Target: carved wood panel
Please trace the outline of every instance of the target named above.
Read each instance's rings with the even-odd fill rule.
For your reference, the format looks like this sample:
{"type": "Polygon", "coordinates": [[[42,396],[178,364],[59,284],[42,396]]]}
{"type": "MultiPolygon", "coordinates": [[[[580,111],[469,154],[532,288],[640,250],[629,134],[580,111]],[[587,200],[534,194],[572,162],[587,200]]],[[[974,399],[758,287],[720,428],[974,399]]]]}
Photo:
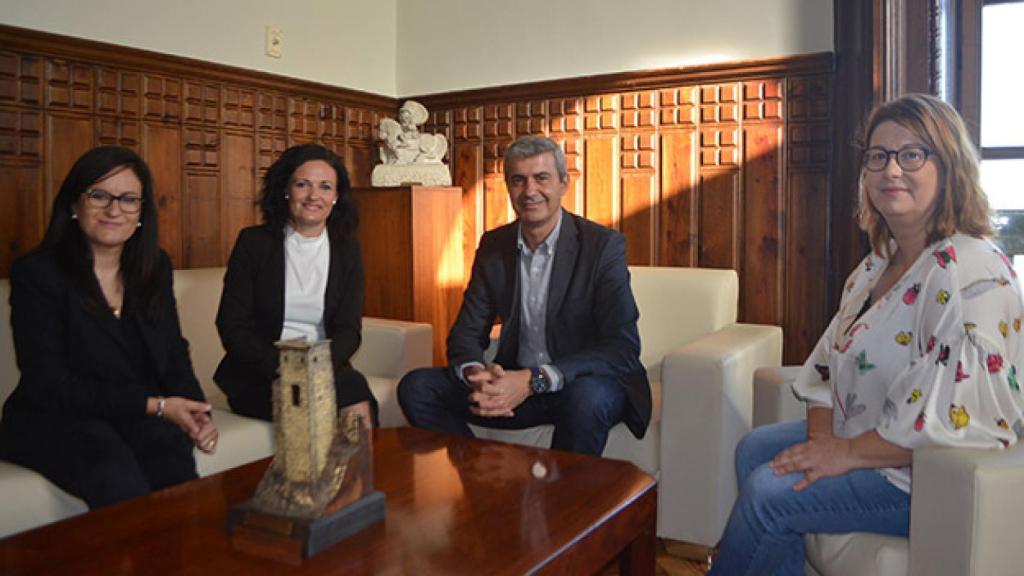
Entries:
{"type": "Polygon", "coordinates": [[[45,205],[51,205],[66,175],[76,160],[94,145],[94,124],[88,116],[56,114],[46,114],[46,161],[48,165],[46,186],[45,205]]]}
{"type": "Polygon", "coordinates": [[[171,257],[172,261],[177,268],[185,266],[182,196],[182,138],[180,130],[176,127],[159,124],[145,123],[143,127],[143,155],[149,166],[153,177],[158,211],[160,245],[171,257]]]}
{"type": "Polygon", "coordinates": [[[232,86],[225,86],[222,93],[223,111],[223,125],[227,128],[235,128],[248,131],[254,129],[256,118],[256,95],[254,91],[232,86]]]}
{"type": "Polygon", "coordinates": [[[97,67],[96,72],[96,111],[100,113],[124,116],[134,118],[138,117],[140,109],[140,76],[136,73],[97,67]]]}
{"type": "Polygon", "coordinates": [[[3,51],[0,51],[0,104],[11,104],[29,106],[37,106],[41,104],[42,80],[42,59],[36,56],[3,51]]]}
{"type": "Polygon", "coordinates": [[[41,114],[31,110],[15,108],[0,108],[0,157],[32,161],[38,161],[41,156],[42,129],[41,114]]]}
{"type": "Polygon", "coordinates": [[[45,67],[46,105],[51,108],[60,108],[88,112],[92,110],[92,100],[93,78],[91,67],[78,62],[73,62],[61,59],[47,59],[45,67]]]}
{"type": "Polygon", "coordinates": [[[224,159],[223,168],[220,173],[220,206],[222,217],[222,232],[220,240],[220,262],[226,262],[240,229],[256,224],[260,221],[260,213],[257,204],[259,188],[259,183],[255,176],[255,138],[251,135],[227,133],[224,137],[224,159]]]}
{"type": "Polygon", "coordinates": [[[139,150],[152,169],[156,186],[161,244],[178,266],[223,266],[239,229],[260,221],[255,203],[265,171],[291,141],[319,141],[345,158],[355,185],[366,184],[377,155],[373,135],[381,114],[392,112],[395,100],[321,85],[116,46],[108,46],[0,25],[0,174],[0,205],[16,225],[7,226],[7,214],[0,216],[1,233],[0,270],[5,275],[12,259],[39,241],[53,197],[74,161],[93,145],[119,145],[139,150]]]}
{"type": "Polygon", "coordinates": [[[192,81],[186,81],[184,92],[184,113],[183,118],[185,122],[217,125],[219,121],[220,103],[220,89],[217,84],[192,81]]]}
{"type": "Polygon", "coordinates": [[[189,232],[185,237],[185,267],[206,267],[217,266],[222,262],[221,223],[221,203],[219,195],[217,175],[208,173],[187,173],[185,177],[185,196],[189,226],[189,232]]]}
{"type": "Polygon", "coordinates": [[[113,117],[105,117],[101,116],[96,119],[97,124],[96,133],[97,144],[106,145],[115,145],[130,148],[138,152],[140,144],[140,124],[138,120],[113,117]]]}
{"type": "Polygon", "coordinates": [[[0,182],[0,277],[7,277],[14,257],[29,250],[41,241],[45,230],[48,207],[44,205],[44,198],[39,192],[43,186],[42,167],[38,164],[9,165],[0,160],[0,170],[4,175],[3,182],[0,182]]]}
{"type": "Polygon", "coordinates": [[[179,79],[147,74],[143,76],[143,117],[149,120],[168,122],[177,122],[181,116],[181,83],[179,79]]]}

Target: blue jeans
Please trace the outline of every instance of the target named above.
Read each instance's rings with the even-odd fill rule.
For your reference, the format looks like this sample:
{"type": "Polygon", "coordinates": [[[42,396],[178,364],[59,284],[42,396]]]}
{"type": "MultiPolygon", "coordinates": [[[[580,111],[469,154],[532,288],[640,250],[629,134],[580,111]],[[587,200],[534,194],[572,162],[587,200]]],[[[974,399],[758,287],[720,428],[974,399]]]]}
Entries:
{"type": "Polygon", "coordinates": [[[466,436],[473,436],[467,422],[484,427],[506,429],[521,429],[552,423],[555,427],[551,448],[599,456],[603,452],[610,429],[623,418],[626,400],[624,388],[615,378],[586,375],[566,384],[560,392],[528,396],[514,411],[514,417],[479,417],[470,412],[469,396],[471,389],[452,374],[451,370],[439,368],[420,368],[409,373],[400,380],[397,392],[399,403],[407,420],[414,427],[466,436]]]}
{"type": "Polygon", "coordinates": [[[803,539],[805,533],[869,532],[906,537],[909,527],[910,495],[893,486],[875,469],[857,469],[842,476],[820,479],[798,492],[791,489],[804,476],[798,472],[777,477],[768,464],[781,450],[807,440],[806,421],[768,425],[755,429],[742,440],[736,449],[736,466],[739,494],[719,545],[719,554],[708,575],[803,575],[805,558],[803,539]]]}

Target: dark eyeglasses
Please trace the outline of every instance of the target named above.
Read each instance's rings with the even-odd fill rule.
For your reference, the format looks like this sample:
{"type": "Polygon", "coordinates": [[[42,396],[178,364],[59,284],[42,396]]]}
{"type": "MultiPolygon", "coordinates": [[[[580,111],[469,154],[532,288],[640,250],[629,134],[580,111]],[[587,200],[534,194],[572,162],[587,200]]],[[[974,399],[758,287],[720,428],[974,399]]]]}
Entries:
{"type": "Polygon", "coordinates": [[[881,147],[870,147],[864,153],[862,162],[865,169],[872,172],[879,172],[884,170],[888,165],[891,157],[895,157],[897,163],[902,170],[912,172],[919,170],[923,167],[932,151],[926,147],[915,145],[902,146],[897,150],[892,150],[881,147]]]}
{"type": "Polygon", "coordinates": [[[133,214],[139,212],[143,203],[143,198],[139,195],[128,193],[117,196],[103,190],[95,189],[88,189],[83,193],[89,206],[99,209],[107,209],[116,199],[122,212],[133,214]]]}

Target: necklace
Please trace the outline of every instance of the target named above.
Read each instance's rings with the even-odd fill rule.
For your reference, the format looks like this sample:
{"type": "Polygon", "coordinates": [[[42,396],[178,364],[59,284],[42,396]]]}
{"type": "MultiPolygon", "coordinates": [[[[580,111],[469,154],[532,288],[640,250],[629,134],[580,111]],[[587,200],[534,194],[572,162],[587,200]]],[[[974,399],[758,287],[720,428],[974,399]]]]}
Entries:
{"type": "Polygon", "coordinates": [[[121,308],[119,307],[111,307],[111,311],[116,319],[120,319],[121,317],[121,308]]]}

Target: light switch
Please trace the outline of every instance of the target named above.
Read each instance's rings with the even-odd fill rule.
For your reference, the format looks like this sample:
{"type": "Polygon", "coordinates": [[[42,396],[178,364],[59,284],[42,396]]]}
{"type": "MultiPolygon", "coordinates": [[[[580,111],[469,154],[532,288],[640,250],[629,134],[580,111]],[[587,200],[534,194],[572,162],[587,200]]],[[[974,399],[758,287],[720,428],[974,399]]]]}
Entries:
{"type": "Polygon", "coordinates": [[[267,56],[275,58],[281,58],[283,49],[283,34],[280,29],[272,26],[266,26],[266,43],[265,52],[267,56]]]}

